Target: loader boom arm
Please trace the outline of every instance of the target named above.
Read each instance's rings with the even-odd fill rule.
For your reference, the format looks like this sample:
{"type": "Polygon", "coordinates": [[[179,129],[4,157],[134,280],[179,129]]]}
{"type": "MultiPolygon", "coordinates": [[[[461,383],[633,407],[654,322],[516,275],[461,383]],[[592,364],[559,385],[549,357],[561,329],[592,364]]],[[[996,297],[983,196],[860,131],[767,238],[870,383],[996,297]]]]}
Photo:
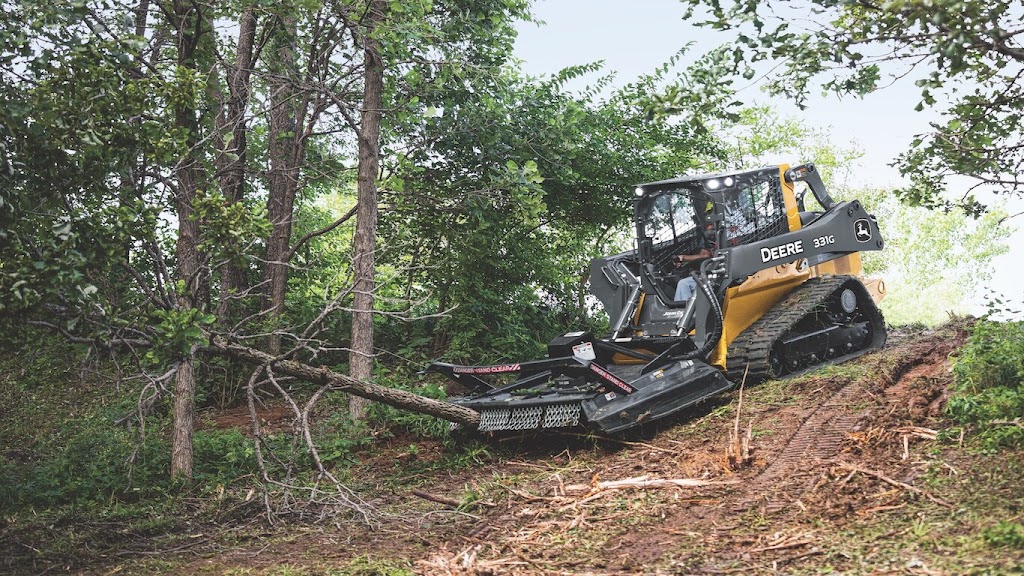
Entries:
{"type": "Polygon", "coordinates": [[[791,232],[756,242],[727,249],[727,274],[730,281],[744,278],[757,272],[780,264],[806,259],[808,265],[812,266],[853,253],[868,250],[879,250],[885,245],[875,220],[858,201],[836,203],[810,224],[791,232]]]}
{"type": "Polygon", "coordinates": [[[790,183],[801,182],[805,182],[821,206],[826,210],[830,209],[835,203],[828,193],[825,185],[815,167],[813,163],[807,163],[791,168],[785,172],[784,176],[786,181],[790,183]]]}

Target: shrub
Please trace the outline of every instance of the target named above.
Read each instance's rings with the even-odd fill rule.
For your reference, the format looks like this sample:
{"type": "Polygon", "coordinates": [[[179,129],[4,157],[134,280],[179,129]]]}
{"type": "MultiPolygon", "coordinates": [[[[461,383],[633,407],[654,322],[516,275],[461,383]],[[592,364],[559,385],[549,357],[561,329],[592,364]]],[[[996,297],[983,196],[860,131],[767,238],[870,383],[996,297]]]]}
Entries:
{"type": "Polygon", "coordinates": [[[1024,322],[996,322],[988,320],[980,320],[971,328],[968,340],[954,364],[954,389],[948,405],[948,412],[961,423],[980,425],[982,438],[988,447],[1024,445],[1024,429],[1016,425],[991,425],[995,421],[1012,422],[1024,413],[1024,322]]]}
{"type": "Polygon", "coordinates": [[[258,469],[253,442],[238,430],[233,428],[225,430],[204,430],[196,431],[193,436],[194,478],[200,486],[209,489],[219,486],[226,486],[240,478],[258,473],[258,469]]]}
{"type": "Polygon", "coordinates": [[[169,448],[164,440],[154,435],[149,436],[140,444],[136,435],[124,428],[115,426],[106,418],[94,416],[74,422],[72,426],[66,426],[54,440],[52,447],[40,456],[36,464],[27,466],[18,472],[18,486],[10,503],[13,507],[18,502],[46,507],[65,504],[84,506],[115,500],[132,501],[164,494],[170,486],[168,475],[170,463],[169,448]]]}

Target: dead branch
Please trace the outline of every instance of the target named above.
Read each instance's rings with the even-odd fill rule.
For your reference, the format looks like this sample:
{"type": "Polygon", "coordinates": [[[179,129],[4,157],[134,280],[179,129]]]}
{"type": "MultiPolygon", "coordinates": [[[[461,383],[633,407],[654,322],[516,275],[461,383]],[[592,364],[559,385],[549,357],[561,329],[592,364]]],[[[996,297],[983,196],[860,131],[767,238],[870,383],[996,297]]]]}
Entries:
{"type": "Polygon", "coordinates": [[[936,440],[938,433],[938,431],[928,428],[916,426],[904,426],[906,427],[897,428],[894,432],[907,436],[913,436],[929,440],[936,440]]]}
{"type": "Polygon", "coordinates": [[[614,490],[636,488],[642,489],[655,488],[687,488],[735,484],[739,481],[729,480],[718,481],[697,479],[651,479],[645,476],[613,481],[601,481],[588,485],[577,484],[573,485],[567,485],[563,488],[567,493],[574,492],[595,493],[607,490],[614,490]]]}
{"type": "Polygon", "coordinates": [[[775,538],[764,546],[748,550],[749,553],[753,553],[778,550],[782,550],[792,548],[813,544],[814,540],[811,533],[806,533],[793,536],[787,536],[777,533],[775,538]]]}
{"type": "Polygon", "coordinates": [[[1024,423],[1022,423],[1020,418],[1016,418],[1012,420],[993,420],[989,422],[990,425],[995,426],[1009,426],[1021,428],[1024,428],[1024,423]]]}
{"type": "Polygon", "coordinates": [[[356,203],[349,211],[333,222],[325,227],[318,230],[312,231],[306,234],[295,243],[286,253],[282,258],[282,262],[290,262],[296,253],[306,242],[315,237],[326,234],[352,218],[356,214],[358,207],[356,203]]]}
{"type": "Polygon", "coordinates": [[[912,485],[895,480],[886,476],[879,472],[844,463],[839,463],[839,467],[854,473],[859,473],[871,476],[889,484],[920,495],[933,502],[949,509],[955,509],[954,505],[923,490],[912,485]]]}
{"type": "Polygon", "coordinates": [[[741,437],[740,430],[740,422],[743,403],[743,396],[745,380],[749,369],[749,364],[745,369],[739,388],[737,409],[733,427],[729,432],[729,442],[727,446],[727,458],[729,469],[735,471],[748,467],[752,462],[750,446],[752,438],[752,421],[748,422],[745,434],[741,437]]]}
{"type": "Polygon", "coordinates": [[[460,506],[461,502],[447,497],[430,493],[417,489],[412,489],[411,492],[413,495],[426,500],[454,507],[460,506]]]}
{"type": "Polygon", "coordinates": [[[270,366],[277,372],[320,385],[329,385],[332,390],[340,391],[415,412],[426,414],[471,427],[476,427],[479,423],[479,413],[471,409],[417,395],[413,393],[365,382],[331,370],[326,367],[317,367],[293,360],[281,359],[270,354],[232,342],[221,336],[215,335],[210,338],[210,345],[200,350],[204,353],[229,357],[253,364],[270,366]]]}

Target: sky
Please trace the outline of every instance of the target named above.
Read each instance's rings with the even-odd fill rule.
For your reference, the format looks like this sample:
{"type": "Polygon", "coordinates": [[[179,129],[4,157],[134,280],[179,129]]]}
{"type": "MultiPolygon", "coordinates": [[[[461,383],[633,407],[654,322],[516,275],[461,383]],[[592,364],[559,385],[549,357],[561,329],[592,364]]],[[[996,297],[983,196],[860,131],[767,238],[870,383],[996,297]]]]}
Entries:
{"type": "MultiPolygon", "coordinates": [[[[688,42],[695,42],[691,52],[695,54],[730,41],[731,36],[695,27],[683,20],[684,6],[677,0],[633,0],[627,4],[619,0],[535,0],[532,13],[545,24],[519,23],[515,51],[525,73],[538,76],[552,74],[565,67],[604,60],[604,72],[569,83],[568,89],[581,89],[604,73],[615,71],[617,83],[624,83],[663,64],[688,42]]],[[[832,142],[838,146],[853,142],[864,154],[858,172],[865,179],[848,184],[896,188],[904,182],[897,170],[888,165],[911,144],[914,136],[927,130],[929,121],[939,117],[935,111],[913,112],[921,94],[911,79],[906,79],[864,98],[811,97],[806,111],[783,99],[772,100],[755,84],[743,86],[737,97],[747,103],[769,104],[784,116],[790,116],[827,130],[832,142]]],[[[981,313],[981,296],[988,288],[1019,300],[1024,294],[1024,267],[1017,264],[1024,261],[1024,217],[1017,217],[1017,230],[1010,239],[1010,253],[996,259],[994,279],[981,288],[971,311],[981,313]]],[[[1006,207],[1012,213],[1024,211],[1024,200],[1018,199],[1006,207]]],[[[814,159],[791,159],[792,163],[814,159]]]]}

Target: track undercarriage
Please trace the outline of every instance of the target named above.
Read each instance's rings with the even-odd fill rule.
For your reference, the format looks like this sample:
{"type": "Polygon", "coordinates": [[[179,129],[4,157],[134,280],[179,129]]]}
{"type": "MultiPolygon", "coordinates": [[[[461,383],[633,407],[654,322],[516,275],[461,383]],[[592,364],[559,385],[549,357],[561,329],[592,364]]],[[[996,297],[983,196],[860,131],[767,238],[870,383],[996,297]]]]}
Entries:
{"type": "Polygon", "coordinates": [[[729,347],[727,361],[729,378],[738,383],[746,376],[747,383],[799,374],[817,367],[845,362],[884,345],[886,338],[885,324],[881,313],[864,286],[858,279],[850,276],[829,276],[810,279],[798,288],[735,339],[729,347]]]}

